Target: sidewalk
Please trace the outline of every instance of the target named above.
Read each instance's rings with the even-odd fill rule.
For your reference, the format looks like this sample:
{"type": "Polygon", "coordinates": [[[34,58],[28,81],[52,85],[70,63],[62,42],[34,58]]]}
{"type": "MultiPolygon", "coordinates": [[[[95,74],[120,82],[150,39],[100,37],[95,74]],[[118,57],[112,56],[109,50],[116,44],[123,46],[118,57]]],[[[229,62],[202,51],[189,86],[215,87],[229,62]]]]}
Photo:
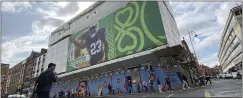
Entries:
{"type": "Polygon", "coordinates": [[[97,97],[132,97],[130,96],[139,97],[147,97],[151,96],[156,97],[166,97],[174,93],[181,92],[181,91],[185,91],[192,90],[200,88],[201,87],[195,87],[188,89],[184,90],[180,89],[181,90],[175,90],[172,92],[163,92],[161,93],[157,91],[154,93],[145,92],[137,93],[126,94],[118,95],[112,95],[98,96],[94,96],[97,97]]]}

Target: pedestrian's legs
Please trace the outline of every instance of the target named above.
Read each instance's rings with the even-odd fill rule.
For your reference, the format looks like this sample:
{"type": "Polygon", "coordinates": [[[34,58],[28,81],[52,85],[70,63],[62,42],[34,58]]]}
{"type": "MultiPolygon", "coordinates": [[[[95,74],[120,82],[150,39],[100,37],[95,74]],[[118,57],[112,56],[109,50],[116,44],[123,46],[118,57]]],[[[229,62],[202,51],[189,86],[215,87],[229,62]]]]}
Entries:
{"type": "Polygon", "coordinates": [[[183,81],[182,88],[185,89],[185,85],[186,81],[184,79],[183,81]]]}
{"type": "Polygon", "coordinates": [[[187,82],[187,81],[184,82],[187,84],[184,84],[188,87],[186,88],[190,88],[187,82]]]}
{"type": "Polygon", "coordinates": [[[153,85],[152,88],[153,92],[155,92],[154,87],[153,85]]]}
{"type": "Polygon", "coordinates": [[[168,86],[167,91],[171,91],[172,89],[171,90],[171,86],[168,82],[167,84],[168,86]]]}
{"type": "Polygon", "coordinates": [[[171,84],[169,82],[169,86],[171,92],[172,91],[171,84]]]}
{"type": "Polygon", "coordinates": [[[163,92],[162,89],[162,85],[158,85],[159,89],[159,92],[163,92]]]}
{"type": "Polygon", "coordinates": [[[167,84],[168,86],[167,91],[170,91],[170,88],[168,82],[167,84]]]}
{"type": "Polygon", "coordinates": [[[212,84],[211,80],[209,78],[210,84],[212,84]]]}
{"type": "Polygon", "coordinates": [[[128,90],[129,88],[129,93],[133,92],[131,91],[131,87],[129,85],[128,90]]]}
{"type": "Polygon", "coordinates": [[[152,90],[152,86],[150,86],[150,90],[151,94],[153,91],[152,90]]]}
{"type": "Polygon", "coordinates": [[[144,92],[147,92],[147,88],[148,87],[144,86],[144,92]]]}
{"type": "Polygon", "coordinates": [[[149,87],[145,86],[145,91],[148,92],[148,88],[149,87]]]}
{"type": "Polygon", "coordinates": [[[206,86],[208,82],[208,79],[206,79],[206,86]]]}

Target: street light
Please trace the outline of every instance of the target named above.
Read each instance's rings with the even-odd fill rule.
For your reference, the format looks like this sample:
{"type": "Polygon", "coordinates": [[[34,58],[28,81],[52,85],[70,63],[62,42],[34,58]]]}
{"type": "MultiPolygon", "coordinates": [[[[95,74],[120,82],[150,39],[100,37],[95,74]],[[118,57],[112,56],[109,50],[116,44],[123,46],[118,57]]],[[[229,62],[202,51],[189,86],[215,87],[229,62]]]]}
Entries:
{"type": "MultiPolygon", "coordinates": [[[[195,33],[197,32],[191,31],[188,30],[188,33],[191,45],[192,45],[192,48],[195,55],[196,62],[199,64],[197,58],[195,50],[192,42],[191,35],[194,34],[194,38],[195,37],[199,36],[195,33]]],[[[190,77],[193,84],[193,82],[192,80],[190,68],[188,67],[190,73],[190,77]]],[[[189,54],[191,58],[191,62],[192,61],[192,57],[191,54],[189,54]]],[[[196,69],[197,71],[198,73],[198,68],[196,69]]],[[[193,74],[194,76],[194,71],[193,74]]],[[[190,53],[190,52],[189,51],[189,53],[190,53]]],[[[196,64],[196,66],[197,66],[197,65],[196,64]]]]}
{"type": "Polygon", "coordinates": [[[195,55],[196,60],[197,58],[196,53],[192,42],[191,35],[192,34],[194,34],[194,38],[195,37],[199,36],[195,33],[197,32],[192,31],[188,31],[189,36],[191,45],[192,45],[192,48],[195,55]]]}

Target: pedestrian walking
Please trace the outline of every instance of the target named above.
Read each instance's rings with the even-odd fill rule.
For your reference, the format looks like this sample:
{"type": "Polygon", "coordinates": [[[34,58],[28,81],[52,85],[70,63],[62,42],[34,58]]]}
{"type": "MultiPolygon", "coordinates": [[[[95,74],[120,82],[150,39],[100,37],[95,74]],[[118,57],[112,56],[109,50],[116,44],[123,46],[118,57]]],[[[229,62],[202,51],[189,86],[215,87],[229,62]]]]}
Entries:
{"type": "Polygon", "coordinates": [[[171,81],[169,77],[167,76],[166,75],[165,81],[168,86],[167,91],[172,92],[173,92],[172,88],[171,87],[171,81]]]}
{"type": "Polygon", "coordinates": [[[212,84],[212,83],[209,75],[206,75],[206,84],[207,86],[209,80],[210,84],[212,84]]]}
{"type": "Polygon", "coordinates": [[[157,79],[157,83],[159,90],[159,92],[164,92],[162,90],[162,86],[160,81],[158,77],[157,79]]]}
{"type": "Polygon", "coordinates": [[[72,89],[71,92],[72,90],[71,94],[72,92],[72,98],[76,97],[75,96],[76,90],[72,89]]]}
{"type": "Polygon", "coordinates": [[[132,84],[131,80],[128,80],[128,85],[127,83],[128,87],[128,93],[130,93],[131,95],[132,91],[132,84]]]}
{"type": "Polygon", "coordinates": [[[154,72],[154,70],[152,64],[150,64],[149,67],[150,67],[150,71],[153,72],[154,72]]]}
{"type": "Polygon", "coordinates": [[[31,97],[34,97],[36,93],[37,97],[38,98],[49,98],[50,96],[50,92],[52,85],[53,82],[56,82],[57,78],[57,76],[55,72],[54,73],[56,66],[56,64],[52,63],[51,62],[48,66],[48,69],[41,73],[37,80],[36,80],[34,88],[34,91],[31,97]]]}
{"type": "Polygon", "coordinates": [[[198,82],[198,85],[200,85],[200,83],[196,75],[195,77],[194,75],[193,79],[195,83],[193,84],[196,86],[198,82]]]}
{"type": "Polygon", "coordinates": [[[187,78],[183,73],[182,77],[183,83],[183,88],[185,91],[185,86],[188,88],[190,88],[187,81],[187,78]]]}
{"type": "Polygon", "coordinates": [[[112,87],[110,83],[108,85],[109,95],[112,95],[112,87]]]}
{"type": "Polygon", "coordinates": [[[144,67],[145,71],[148,71],[148,65],[145,65],[144,67]]]}
{"type": "Polygon", "coordinates": [[[150,77],[149,80],[149,85],[150,83],[149,87],[150,85],[150,91],[151,93],[155,92],[154,88],[153,85],[154,87],[153,81],[150,77]]]}
{"type": "MultiPolygon", "coordinates": [[[[59,93],[59,98],[64,98],[65,94],[64,89],[62,89],[59,93]]],[[[49,98],[49,97],[48,96],[48,98],[49,98]]]]}
{"type": "Polygon", "coordinates": [[[201,75],[199,78],[200,84],[200,86],[205,86],[204,79],[201,75]]]}
{"type": "Polygon", "coordinates": [[[145,88],[145,92],[148,92],[148,85],[146,81],[143,81],[143,87],[145,88]]]}
{"type": "Polygon", "coordinates": [[[70,98],[71,98],[72,92],[69,88],[67,92],[67,97],[70,98]]]}

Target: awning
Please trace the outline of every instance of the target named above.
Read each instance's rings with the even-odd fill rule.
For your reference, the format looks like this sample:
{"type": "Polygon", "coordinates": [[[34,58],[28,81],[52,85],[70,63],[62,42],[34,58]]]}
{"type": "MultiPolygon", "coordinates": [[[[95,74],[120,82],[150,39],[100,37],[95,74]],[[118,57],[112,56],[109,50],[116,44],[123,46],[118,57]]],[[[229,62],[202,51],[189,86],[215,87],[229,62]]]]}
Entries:
{"type": "Polygon", "coordinates": [[[60,79],[59,77],[58,81],[63,81],[77,78],[84,77],[89,77],[93,75],[105,73],[106,72],[115,71],[119,69],[122,70],[124,70],[130,67],[137,66],[137,65],[151,62],[155,62],[159,60],[159,58],[167,56],[173,56],[177,55],[183,51],[184,51],[184,48],[180,45],[175,46],[173,47],[169,47],[165,45],[165,46],[158,47],[154,49],[149,50],[131,55],[114,60],[109,61],[101,64],[99,64],[85,68],[80,69],[70,72],[69,72],[59,75],[60,79]]]}

